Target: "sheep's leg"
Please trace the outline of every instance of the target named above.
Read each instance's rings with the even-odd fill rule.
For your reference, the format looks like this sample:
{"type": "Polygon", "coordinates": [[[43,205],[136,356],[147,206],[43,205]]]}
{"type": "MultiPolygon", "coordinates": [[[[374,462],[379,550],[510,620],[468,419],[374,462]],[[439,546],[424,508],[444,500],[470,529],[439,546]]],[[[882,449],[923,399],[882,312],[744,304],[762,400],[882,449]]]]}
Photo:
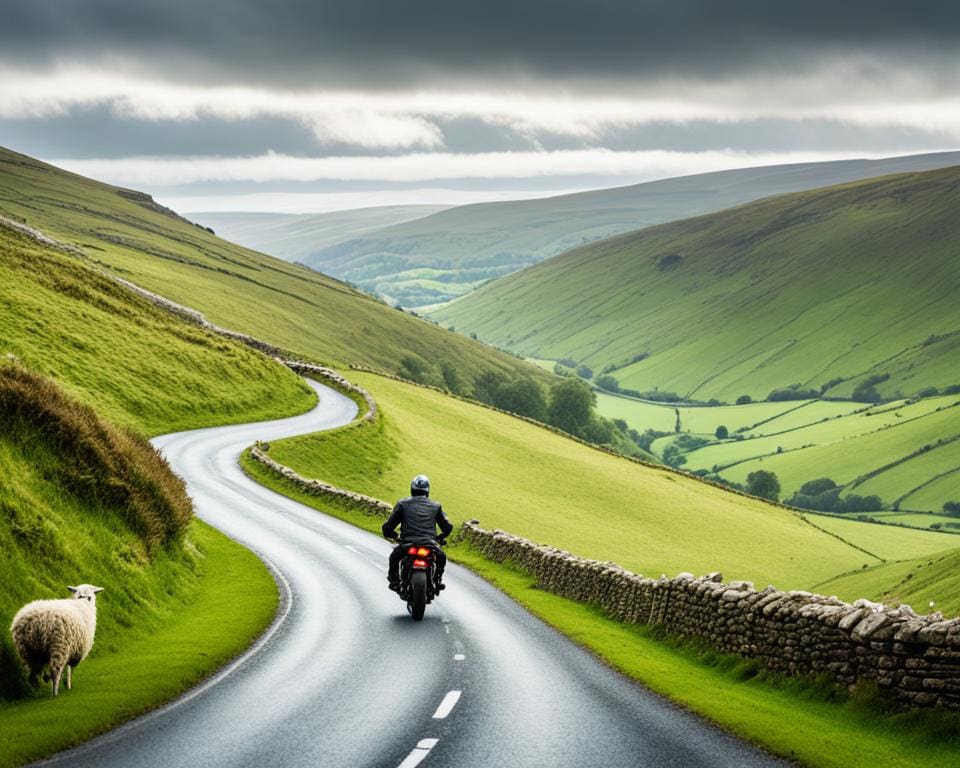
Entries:
{"type": "Polygon", "coordinates": [[[53,694],[55,697],[58,696],[61,677],[62,676],[63,668],[61,667],[53,671],[53,678],[52,682],[53,688],[53,694]]]}
{"type": "Polygon", "coordinates": [[[68,691],[72,689],[72,668],[69,664],[66,667],[67,687],[68,691]]]}

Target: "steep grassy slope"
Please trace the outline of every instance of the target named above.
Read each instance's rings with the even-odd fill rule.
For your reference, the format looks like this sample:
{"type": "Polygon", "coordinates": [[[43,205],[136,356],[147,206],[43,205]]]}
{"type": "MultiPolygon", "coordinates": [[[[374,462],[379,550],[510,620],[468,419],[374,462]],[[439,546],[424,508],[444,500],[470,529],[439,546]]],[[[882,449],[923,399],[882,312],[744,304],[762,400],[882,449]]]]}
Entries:
{"type": "Polygon", "coordinates": [[[218,236],[249,248],[293,262],[301,262],[322,272],[328,272],[323,262],[315,260],[314,255],[319,251],[334,244],[364,236],[375,230],[421,218],[444,210],[447,206],[410,205],[366,208],[315,214],[295,214],[220,212],[186,212],[190,219],[215,230],[218,236]]]}
{"type": "Polygon", "coordinates": [[[869,161],[860,160],[740,169],[663,180],[637,185],[535,200],[480,204],[457,207],[417,221],[381,229],[363,237],[330,246],[314,254],[308,262],[320,270],[388,295],[408,307],[437,303],[462,294],[492,278],[505,275],[583,243],[659,223],[718,210],[763,197],[891,173],[942,167],[960,162],[959,153],[944,153],[869,161]]]}
{"type": "Polygon", "coordinates": [[[955,549],[939,554],[876,566],[841,576],[831,580],[817,588],[821,591],[847,598],[857,594],[874,594],[891,604],[906,603],[922,614],[936,609],[948,616],[960,616],[960,550],[955,549]]]}
{"type": "Polygon", "coordinates": [[[313,393],[295,375],[260,354],[195,327],[155,307],[79,260],[0,225],[0,355],[12,354],[36,370],[54,377],[69,391],[95,406],[104,417],[148,435],[194,427],[276,417],[308,409],[314,401],[313,393]]]}
{"type": "MultiPolygon", "coordinates": [[[[304,474],[388,500],[404,494],[410,478],[421,471],[430,474],[436,494],[455,521],[476,517],[487,527],[497,527],[589,557],[613,560],[644,574],[723,571],[728,578],[743,578],[784,587],[806,587],[842,572],[880,561],[805,521],[800,516],[770,505],[725,492],[681,475],[645,467],[584,447],[540,428],[423,389],[369,375],[355,375],[355,380],[372,391],[383,409],[383,421],[375,426],[348,429],[271,443],[270,455],[304,474]]],[[[873,536],[886,534],[889,551],[897,551],[898,528],[863,526],[873,536]]],[[[904,557],[929,551],[903,544],[904,557]]],[[[943,535],[946,548],[955,538],[943,535]]]]}
{"type": "Polygon", "coordinates": [[[357,361],[396,371],[403,356],[419,358],[435,373],[442,362],[457,370],[467,384],[482,370],[498,370],[514,375],[545,376],[531,365],[389,307],[338,282],[310,270],[227,243],[156,205],[145,195],[85,179],[7,150],[0,149],[0,214],[23,221],[53,237],[81,249],[92,260],[112,272],[171,299],[204,312],[211,322],[253,335],[315,359],[341,365],[357,361]]]}
{"type": "Polygon", "coordinates": [[[0,576],[4,585],[0,599],[0,623],[7,628],[19,607],[32,599],[67,597],[66,584],[89,582],[105,588],[99,600],[97,638],[90,658],[76,671],[76,687],[52,702],[48,685],[35,692],[29,689],[7,631],[0,634],[0,698],[1,766],[12,765],[40,757],[89,737],[181,692],[247,646],[269,621],[277,605],[276,590],[269,573],[253,555],[192,518],[192,507],[182,482],[143,438],[113,427],[47,379],[10,361],[0,364],[0,513],[0,576]],[[196,647],[196,637],[204,637],[202,653],[196,647]]]}
{"type": "Polygon", "coordinates": [[[582,247],[484,287],[437,312],[435,318],[498,344],[537,358],[572,358],[598,371],[610,365],[621,385],[636,390],[674,391],[690,397],[731,401],[745,393],[762,400],[771,390],[798,382],[844,396],[869,375],[889,376],[877,389],[886,395],[957,384],[960,373],[960,310],[954,298],[960,288],[960,216],[960,167],[887,177],[767,199],[715,214],[659,226],[582,247]]]}

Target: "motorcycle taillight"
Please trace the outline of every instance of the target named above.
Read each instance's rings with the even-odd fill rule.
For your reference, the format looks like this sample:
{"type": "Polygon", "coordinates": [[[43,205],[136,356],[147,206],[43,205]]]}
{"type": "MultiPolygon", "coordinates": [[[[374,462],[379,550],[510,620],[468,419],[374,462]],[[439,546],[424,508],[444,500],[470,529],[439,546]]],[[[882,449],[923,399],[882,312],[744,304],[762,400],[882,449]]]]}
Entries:
{"type": "Polygon", "coordinates": [[[418,559],[413,560],[413,567],[418,568],[426,568],[428,563],[424,560],[418,559]]]}
{"type": "Polygon", "coordinates": [[[430,554],[430,550],[427,548],[421,547],[417,548],[416,552],[411,552],[411,554],[416,554],[417,556],[424,557],[428,556],[430,554]]]}

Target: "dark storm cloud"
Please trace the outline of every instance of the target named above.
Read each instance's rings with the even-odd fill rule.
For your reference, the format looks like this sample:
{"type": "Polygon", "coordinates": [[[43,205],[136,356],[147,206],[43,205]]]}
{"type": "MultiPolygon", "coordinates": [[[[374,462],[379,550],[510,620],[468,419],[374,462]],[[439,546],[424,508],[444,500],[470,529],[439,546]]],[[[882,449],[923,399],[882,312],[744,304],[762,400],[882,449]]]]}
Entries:
{"type": "Polygon", "coordinates": [[[824,2],[781,2],[763,0],[486,0],[477,3],[454,0],[225,0],[142,2],[127,0],[4,0],[0,32],[0,59],[9,64],[52,64],[62,61],[94,63],[112,56],[136,61],[136,66],[162,76],[224,82],[269,82],[308,86],[328,85],[369,87],[516,76],[547,78],[643,79],[673,75],[707,79],[724,78],[759,69],[787,70],[833,53],[895,54],[906,60],[941,57],[948,67],[958,51],[960,3],[847,0],[824,2]]]}

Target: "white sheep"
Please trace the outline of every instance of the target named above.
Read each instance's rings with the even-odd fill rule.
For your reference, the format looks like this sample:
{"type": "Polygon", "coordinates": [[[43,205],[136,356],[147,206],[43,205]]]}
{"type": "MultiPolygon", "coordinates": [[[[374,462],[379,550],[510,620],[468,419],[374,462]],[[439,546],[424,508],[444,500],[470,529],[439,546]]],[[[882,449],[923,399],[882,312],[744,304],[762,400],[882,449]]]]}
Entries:
{"type": "Polygon", "coordinates": [[[85,584],[67,587],[73,594],[73,598],[33,601],[21,608],[14,617],[10,629],[19,655],[30,671],[30,684],[37,687],[40,674],[46,666],[48,670],[43,680],[52,680],[53,696],[58,696],[61,677],[65,668],[68,690],[72,687],[71,670],[83,660],[92,648],[96,626],[96,596],[103,588],[85,584]]]}

